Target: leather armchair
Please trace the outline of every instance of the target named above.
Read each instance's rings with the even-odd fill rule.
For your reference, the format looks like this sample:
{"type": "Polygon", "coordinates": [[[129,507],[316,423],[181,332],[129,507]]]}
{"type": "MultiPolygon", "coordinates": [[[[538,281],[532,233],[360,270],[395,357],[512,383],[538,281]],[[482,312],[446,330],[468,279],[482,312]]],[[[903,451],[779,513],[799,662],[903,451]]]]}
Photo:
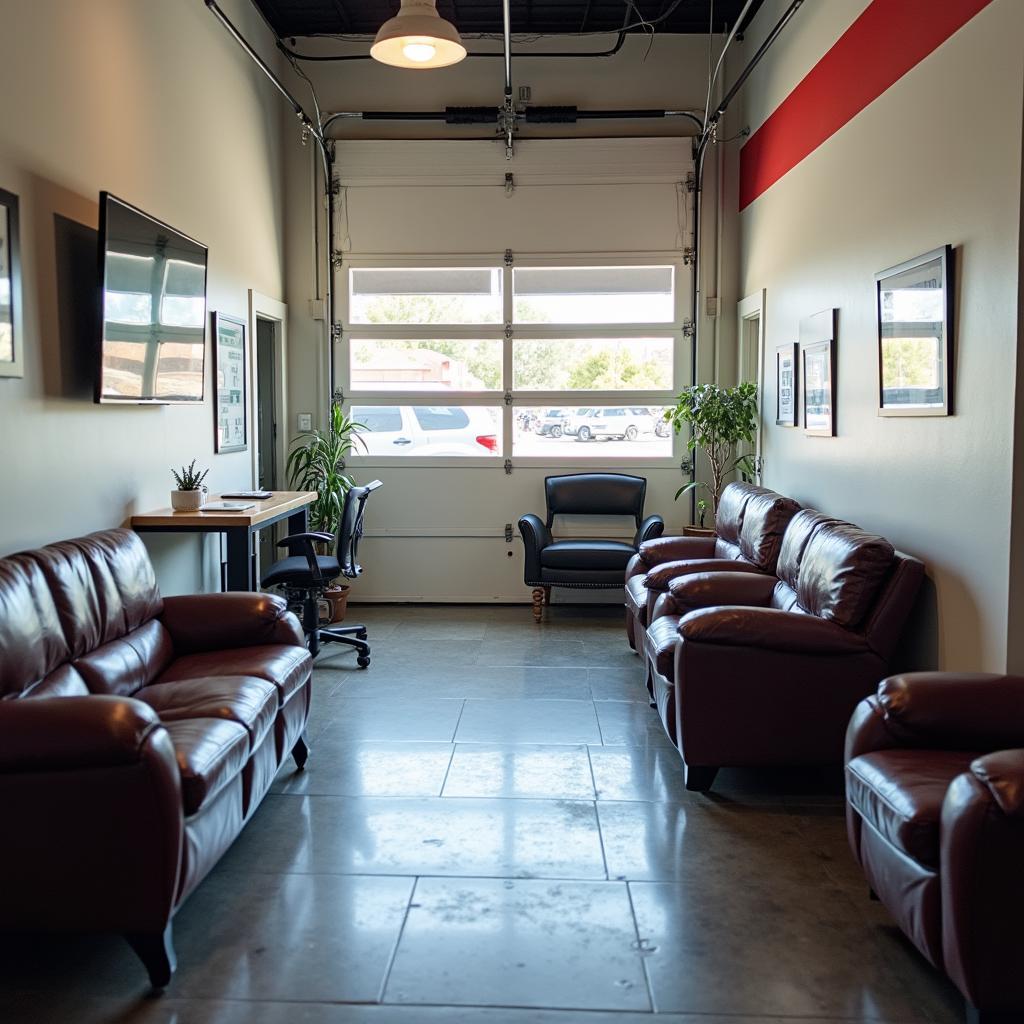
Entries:
{"type": "Polygon", "coordinates": [[[641,654],[645,629],[652,623],[655,604],[673,579],[689,574],[713,571],[725,571],[773,574],[786,527],[800,507],[795,501],[754,485],[738,482],[727,485],[722,494],[716,518],[716,534],[712,537],[663,537],[643,543],[627,567],[625,585],[626,627],[629,645],[641,654]]]}
{"type": "Polygon", "coordinates": [[[587,473],[545,478],[546,521],[534,514],[522,515],[518,524],[524,545],[524,583],[532,589],[534,621],[541,622],[543,604],[549,603],[551,587],[608,589],[620,586],[627,564],[643,543],[660,536],[664,529],[663,519],[657,515],[643,516],[647,480],[641,477],[608,473],[587,473]],[[551,530],[556,515],[630,516],[637,526],[632,541],[597,539],[554,539],[551,530]]]}
{"type": "Polygon", "coordinates": [[[886,540],[809,510],[797,512],[787,528],[774,576],[731,572],[704,572],[676,578],[658,600],[645,638],[648,684],[664,726],[683,756],[688,789],[707,790],[720,766],[775,764],[840,764],[845,730],[853,708],[891,669],[890,662],[923,577],[923,565],[917,560],[896,552],[886,540]]]}
{"type": "Polygon", "coordinates": [[[968,1021],[987,1024],[1024,1020],[1024,976],[1019,968],[1024,949],[1019,926],[1024,909],[1024,883],[1019,866],[1024,860],[1024,678],[998,674],[911,673],[885,679],[874,694],[859,704],[849,724],[846,741],[847,821],[851,848],[871,888],[910,939],[934,966],[946,972],[965,997],[968,1021]]]}
{"type": "Polygon", "coordinates": [[[175,966],[171,929],[173,914],[222,856],[259,804],[289,752],[301,767],[308,753],[303,736],[309,709],[311,663],[298,622],[279,598],[249,592],[162,598],[141,539],[130,531],[114,529],[0,560],[0,804],[4,809],[4,841],[0,846],[0,873],[13,880],[0,900],[0,929],[115,931],[124,934],[144,963],[155,988],[166,986],[175,966]]]}

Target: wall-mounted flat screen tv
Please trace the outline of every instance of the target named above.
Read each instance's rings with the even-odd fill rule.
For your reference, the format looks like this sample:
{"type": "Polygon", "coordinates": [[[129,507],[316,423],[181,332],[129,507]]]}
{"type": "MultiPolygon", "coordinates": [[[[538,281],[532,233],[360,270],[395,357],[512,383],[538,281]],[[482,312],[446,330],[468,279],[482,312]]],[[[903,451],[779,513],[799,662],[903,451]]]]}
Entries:
{"type": "Polygon", "coordinates": [[[100,278],[102,283],[101,344],[95,397],[99,403],[158,404],[203,402],[205,367],[207,247],[104,191],[100,196],[100,278]]]}

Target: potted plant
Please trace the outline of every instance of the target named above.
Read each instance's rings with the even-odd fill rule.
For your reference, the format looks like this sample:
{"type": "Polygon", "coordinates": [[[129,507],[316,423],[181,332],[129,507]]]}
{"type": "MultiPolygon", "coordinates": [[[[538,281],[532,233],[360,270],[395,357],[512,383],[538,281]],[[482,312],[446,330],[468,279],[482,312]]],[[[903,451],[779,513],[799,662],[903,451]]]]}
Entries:
{"type": "MultiPolygon", "coordinates": [[[[725,388],[712,384],[691,385],[680,393],[676,407],[665,414],[677,434],[686,423],[692,429],[686,446],[691,453],[699,448],[707,456],[711,472],[711,482],[694,481],[684,485],[676,493],[675,499],[697,487],[708,491],[711,501],[712,523],[715,518],[722,490],[730,473],[739,472],[745,476],[754,474],[755,458],[751,454],[737,455],[737,447],[742,442],[753,444],[757,429],[757,387],[755,383],[745,382],[733,387],[725,388]]],[[[706,501],[702,510],[698,504],[702,528],[707,507],[706,501]]]]}
{"type": "Polygon", "coordinates": [[[209,471],[208,469],[201,471],[196,470],[196,462],[194,458],[188,467],[183,467],[180,473],[172,468],[171,472],[177,485],[177,489],[171,491],[171,506],[176,511],[197,511],[202,509],[208,489],[202,484],[209,471]]]}
{"type": "MultiPolygon", "coordinates": [[[[366,447],[358,433],[366,427],[344,415],[340,402],[332,402],[328,426],[326,430],[316,429],[302,432],[295,439],[287,461],[287,471],[290,484],[294,489],[317,492],[317,497],[309,510],[310,530],[336,534],[339,528],[345,495],[355,482],[345,472],[345,457],[358,446],[366,447]]],[[[330,606],[330,622],[340,621],[344,618],[349,588],[334,581],[324,595],[330,606]]]]}

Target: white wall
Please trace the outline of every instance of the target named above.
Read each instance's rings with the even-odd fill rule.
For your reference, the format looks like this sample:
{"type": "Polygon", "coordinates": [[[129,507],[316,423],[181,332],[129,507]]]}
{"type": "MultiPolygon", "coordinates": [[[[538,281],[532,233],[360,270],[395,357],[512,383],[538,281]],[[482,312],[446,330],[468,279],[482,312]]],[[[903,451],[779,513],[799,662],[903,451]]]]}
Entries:
{"type": "MultiPolygon", "coordinates": [[[[124,408],[92,405],[96,239],[99,190],[106,189],[204,242],[210,248],[209,309],[247,317],[249,288],[283,298],[282,113],[279,97],[201,3],[159,0],[0,0],[0,74],[5,85],[0,112],[0,186],[20,195],[24,306],[25,376],[20,380],[0,380],[0,554],[121,524],[134,512],[168,504],[171,466],[195,459],[209,468],[212,490],[251,485],[251,454],[213,455],[212,369],[208,346],[206,401],[198,407],[124,408]]],[[[166,593],[219,584],[217,541],[162,537],[148,540],[166,593]]],[[[223,5],[242,30],[266,52],[273,53],[271,36],[247,0],[230,0],[223,5]]]]}
{"type": "MultiPolygon", "coordinates": [[[[379,474],[387,486],[374,497],[368,528],[410,535],[367,539],[362,553],[367,572],[358,586],[358,599],[422,599],[527,600],[522,581],[522,551],[518,538],[508,547],[501,538],[501,527],[525,511],[542,511],[544,473],[586,470],[586,459],[577,464],[545,470],[520,468],[507,478],[501,469],[444,471],[400,466],[358,469],[359,478],[379,474]]],[[[558,204],[539,200],[526,190],[508,200],[500,198],[499,215],[488,218],[489,200],[462,190],[462,216],[443,232],[432,231],[439,210],[419,205],[423,192],[413,187],[352,189],[348,222],[339,226],[339,246],[353,253],[500,251],[508,246],[537,253],[656,250],[677,247],[679,233],[669,187],[598,184],[580,184],[576,207],[598,211],[595,216],[569,218],[558,204]]],[[[658,38],[645,59],[648,40],[630,36],[618,56],[605,59],[538,60],[517,55],[513,68],[514,85],[531,85],[533,105],[575,104],[582,109],[646,108],[703,109],[706,94],[707,38],[668,36],[658,38]]],[[[470,59],[452,68],[423,73],[394,70],[369,61],[305,65],[325,110],[441,110],[447,105],[499,105],[503,86],[502,60],[470,59]]],[[[291,410],[321,413],[327,388],[321,326],[307,315],[310,275],[289,270],[291,410]]],[[[334,134],[343,139],[408,139],[394,172],[414,180],[429,150],[420,139],[477,138],[500,154],[494,187],[501,191],[504,169],[519,173],[522,156],[505,167],[492,127],[457,128],[421,123],[374,123],[350,120],[338,122],[334,134]]],[[[645,136],[693,134],[689,123],[677,119],[661,121],[598,121],[576,127],[524,128],[523,137],[645,136]]],[[[648,510],[662,512],[676,530],[687,521],[688,503],[671,501],[680,481],[678,468],[636,469],[649,479],[648,510]]],[[[312,189],[310,155],[288,160],[289,210],[323,209],[312,189]]],[[[294,254],[303,268],[313,249],[313,234],[304,216],[289,217],[289,258],[294,254]]],[[[615,40],[608,37],[584,40],[566,38],[513,46],[516,54],[544,49],[600,49],[615,40]]],[[[708,294],[717,294],[714,219],[717,169],[712,159],[706,184],[711,218],[708,294]]],[[[355,52],[359,45],[312,39],[297,41],[301,52],[355,52]]],[[[714,364],[710,341],[701,361],[710,375],[714,364]]],[[[344,147],[339,147],[339,172],[343,179],[348,171],[344,147]]],[[[435,188],[436,202],[443,203],[454,189],[435,188]]],[[[494,47],[494,42],[471,41],[470,48],[494,47]]],[[[713,339],[714,321],[707,320],[706,338],[713,339]]],[[[521,142],[518,153],[528,153],[529,141],[521,142]]]]}
{"type": "MultiPolygon", "coordinates": [[[[996,0],[740,214],[740,293],[767,288],[767,409],[775,408],[774,346],[797,338],[799,319],[827,307],[839,307],[837,438],[806,437],[801,430],[767,426],[764,439],[766,483],[802,502],[879,532],[927,563],[930,581],[918,616],[914,665],[999,670],[1007,666],[1015,387],[1019,332],[1019,275],[1024,9],[1019,0],[996,0]],[[949,418],[878,418],[873,274],[947,242],[957,249],[955,415],[949,418]]],[[[803,6],[743,90],[743,117],[755,131],[867,5],[865,0],[832,0],[803,6]]],[[[784,0],[767,0],[747,35],[745,50],[751,54],[784,10],[784,0]]]]}

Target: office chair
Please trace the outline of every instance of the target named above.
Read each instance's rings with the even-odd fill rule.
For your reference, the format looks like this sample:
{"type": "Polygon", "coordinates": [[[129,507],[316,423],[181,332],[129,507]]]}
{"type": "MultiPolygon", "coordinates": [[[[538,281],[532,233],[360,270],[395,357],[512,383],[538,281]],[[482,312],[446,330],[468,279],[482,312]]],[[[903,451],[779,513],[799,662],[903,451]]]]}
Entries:
{"type": "Polygon", "coordinates": [[[289,550],[289,556],[273,564],[262,579],[262,587],[278,586],[283,590],[289,607],[300,615],[310,652],[316,658],[322,643],[337,642],[356,648],[358,654],[357,664],[362,669],[370,664],[370,649],[365,625],[339,625],[321,626],[319,622],[319,602],[325,590],[340,576],[350,579],[356,579],[363,571],[357,560],[358,543],[361,536],[365,504],[370,494],[383,485],[378,479],[364,486],[354,486],[346,493],[336,538],[329,533],[311,532],[291,535],[278,542],[277,546],[289,550]],[[329,543],[336,540],[335,555],[316,555],[315,542],[329,543]]]}

